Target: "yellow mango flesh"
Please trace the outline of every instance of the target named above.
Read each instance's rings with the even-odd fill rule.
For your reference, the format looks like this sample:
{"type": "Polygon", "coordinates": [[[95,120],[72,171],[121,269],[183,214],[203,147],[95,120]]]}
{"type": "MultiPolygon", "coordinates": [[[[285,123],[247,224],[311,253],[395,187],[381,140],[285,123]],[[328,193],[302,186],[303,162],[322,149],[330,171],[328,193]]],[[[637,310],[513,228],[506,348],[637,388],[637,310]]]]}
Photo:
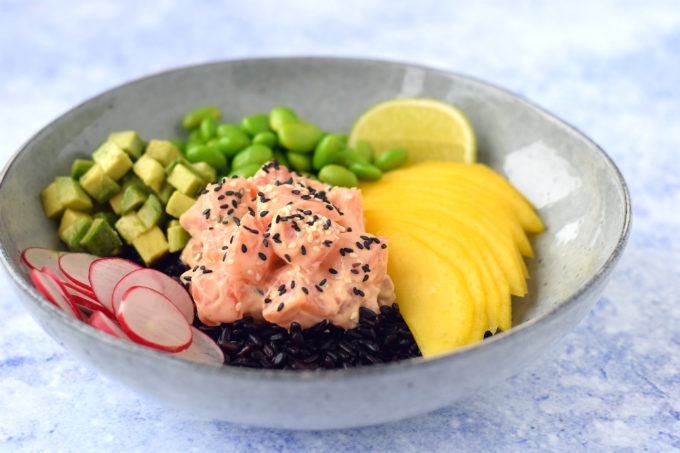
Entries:
{"type": "Polygon", "coordinates": [[[544,226],[528,201],[502,177],[483,165],[442,162],[425,162],[386,173],[380,182],[362,185],[363,205],[367,231],[390,239],[388,270],[395,284],[397,302],[424,356],[441,353],[481,340],[486,331],[507,330],[511,327],[511,295],[524,296],[527,290],[526,279],[528,275],[523,256],[534,257],[527,233],[543,231],[544,226]],[[448,328],[452,333],[444,334],[448,328]]]}

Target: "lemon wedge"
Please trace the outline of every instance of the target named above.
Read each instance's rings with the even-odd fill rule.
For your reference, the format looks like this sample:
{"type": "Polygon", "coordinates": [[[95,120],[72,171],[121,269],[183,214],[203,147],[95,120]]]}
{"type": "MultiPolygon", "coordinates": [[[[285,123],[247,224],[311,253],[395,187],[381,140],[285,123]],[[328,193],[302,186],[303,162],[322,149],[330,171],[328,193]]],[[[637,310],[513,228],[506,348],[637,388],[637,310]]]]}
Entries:
{"type": "Polygon", "coordinates": [[[410,163],[428,160],[441,160],[468,163],[473,163],[476,159],[476,140],[474,131],[468,118],[455,106],[438,100],[423,98],[399,98],[380,103],[372,107],[362,114],[352,127],[348,140],[348,146],[352,148],[357,141],[364,140],[371,144],[376,155],[391,148],[407,148],[410,163]]]}

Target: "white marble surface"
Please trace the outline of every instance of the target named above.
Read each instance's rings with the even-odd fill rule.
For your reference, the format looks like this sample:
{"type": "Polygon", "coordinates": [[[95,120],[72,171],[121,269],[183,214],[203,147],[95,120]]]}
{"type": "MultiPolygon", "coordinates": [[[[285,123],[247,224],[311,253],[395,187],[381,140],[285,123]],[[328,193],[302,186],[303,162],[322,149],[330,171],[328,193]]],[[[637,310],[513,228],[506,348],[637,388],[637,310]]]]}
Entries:
{"type": "Polygon", "coordinates": [[[599,303],[581,324],[549,353],[519,375],[489,390],[434,413],[385,426],[319,433],[266,430],[201,419],[167,408],[106,379],[73,358],[40,329],[17,301],[5,271],[0,277],[0,451],[457,451],[680,451],[680,53],[680,9],[676,1],[462,2],[301,1],[273,2],[154,1],[74,2],[1,0],[0,11],[0,165],[40,127],[73,106],[106,89],[142,75],[189,64],[240,57],[280,55],[329,55],[374,57],[412,62],[470,74],[520,93],[586,132],[610,154],[628,181],[634,205],[633,231],[626,251],[599,303]]]}

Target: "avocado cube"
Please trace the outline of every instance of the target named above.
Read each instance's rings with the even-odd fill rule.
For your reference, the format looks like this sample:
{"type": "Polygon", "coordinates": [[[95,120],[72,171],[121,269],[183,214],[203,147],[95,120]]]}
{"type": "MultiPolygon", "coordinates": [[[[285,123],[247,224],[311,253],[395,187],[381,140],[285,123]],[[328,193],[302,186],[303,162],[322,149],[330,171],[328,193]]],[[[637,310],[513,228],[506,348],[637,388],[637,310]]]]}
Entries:
{"type": "Polygon", "coordinates": [[[93,216],[94,219],[101,218],[105,220],[111,227],[114,227],[116,222],[118,218],[118,216],[112,212],[105,211],[96,212],[93,216]]]}
{"type": "Polygon", "coordinates": [[[108,201],[114,213],[120,215],[121,211],[122,200],[126,189],[134,184],[143,190],[147,190],[144,184],[134,173],[130,172],[123,177],[122,181],[122,185],[120,191],[108,201]]]}
{"type": "Polygon", "coordinates": [[[177,190],[175,190],[169,200],[167,204],[165,209],[168,214],[176,218],[178,218],[194,204],[196,200],[184,194],[177,190]]]}
{"type": "Polygon", "coordinates": [[[155,192],[162,205],[166,205],[169,200],[170,197],[175,190],[173,186],[172,186],[166,182],[165,182],[162,187],[160,191],[155,192]]]}
{"type": "Polygon", "coordinates": [[[131,244],[138,237],[149,229],[141,221],[134,211],[119,218],[115,225],[117,231],[127,244],[131,244]]]}
{"type": "Polygon", "coordinates": [[[174,161],[182,158],[183,156],[177,148],[172,142],[165,140],[151,140],[147,146],[145,154],[161,163],[165,167],[169,165],[174,161]]]}
{"type": "Polygon", "coordinates": [[[69,209],[66,209],[62,216],[58,230],[58,236],[68,246],[71,251],[85,251],[80,245],[80,241],[86,233],[91,225],[92,219],[89,214],[69,209]]]}
{"type": "Polygon", "coordinates": [[[57,190],[56,182],[52,182],[40,193],[41,200],[45,214],[48,218],[53,219],[58,217],[64,211],[64,207],[59,198],[57,190]]]}
{"type": "Polygon", "coordinates": [[[94,162],[101,166],[105,173],[114,180],[118,180],[126,174],[133,164],[127,153],[121,149],[118,145],[113,142],[107,141],[102,144],[92,155],[94,162]]]}
{"type": "Polygon", "coordinates": [[[110,256],[116,254],[122,244],[121,240],[118,234],[104,219],[98,218],[93,221],[90,227],[80,241],[80,245],[85,248],[88,252],[98,256],[110,256]]]}
{"type": "Polygon", "coordinates": [[[134,173],[148,186],[155,191],[160,191],[165,178],[164,167],[158,161],[146,154],[144,154],[134,163],[133,168],[134,173]]]}
{"type": "Polygon", "coordinates": [[[159,223],[163,215],[163,208],[159,199],[155,195],[151,194],[144,203],[137,213],[138,216],[143,225],[148,229],[159,223]]]}
{"type": "Polygon", "coordinates": [[[135,131],[130,130],[126,131],[114,132],[109,135],[108,141],[112,142],[119,146],[124,151],[134,160],[138,159],[142,154],[144,145],[140,137],[135,131]]]}
{"type": "Polygon", "coordinates": [[[168,242],[169,252],[172,253],[182,250],[186,245],[190,238],[190,236],[182,226],[177,221],[173,220],[169,225],[167,229],[167,238],[168,242]]]}
{"type": "Polygon", "coordinates": [[[193,169],[201,176],[204,182],[204,185],[206,185],[210,182],[215,180],[217,177],[217,171],[211,166],[205,162],[197,162],[192,165],[193,169]]]}
{"type": "Polygon", "coordinates": [[[75,159],[72,165],[71,174],[71,178],[77,181],[80,177],[88,171],[94,164],[94,160],[80,159],[75,159]]]}
{"type": "Polygon", "coordinates": [[[134,247],[146,265],[149,266],[169,252],[169,249],[167,241],[162,231],[158,226],[154,226],[154,227],[138,236],[133,242],[134,247]]]}
{"type": "Polygon", "coordinates": [[[167,182],[175,188],[184,194],[192,196],[196,194],[198,190],[205,185],[201,178],[183,164],[177,164],[167,178],[167,182]]]}
{"type": "Polygon", "coordinates": [[[121,201],[120,212],[122,214],[126,214],[132,210],[136,209],[144,203],[147,197],[147,193],[143,189],[136,185],[132,184],[126,188],[123,192],[123,196],[121,201]]]}
{"type": "Polygon", "coordinates": [[[69,177],[60,176],[55,178],[57,194],[60,202],[64,208],[67,208],[84,211],[92,209],[92,201],[78,183],[78,182],[69,177]]]}
{"type": "Polygon", "coordinates": [[[120,186],[110,177],[106,174],[100,165],[95,164],[79,179],[80,184],[85,190],[88,193],[100,203],[106,202],[120,191],[120,186]]]}

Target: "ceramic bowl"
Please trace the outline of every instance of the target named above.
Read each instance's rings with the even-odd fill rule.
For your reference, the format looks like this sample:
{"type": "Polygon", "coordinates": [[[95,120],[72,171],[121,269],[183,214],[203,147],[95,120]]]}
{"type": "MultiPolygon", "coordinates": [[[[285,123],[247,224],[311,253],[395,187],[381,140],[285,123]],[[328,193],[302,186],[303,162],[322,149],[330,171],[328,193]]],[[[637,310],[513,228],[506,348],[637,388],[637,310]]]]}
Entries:
{"type": "Polygon", "coordinates": [[[628,192],[622,176],[603,150],[581,133],[530,102],[490,84],[461,75],[408,64],[369,60],[322,58],[283,58],[228,61],[176,69],[131,82],[92,98],[58,118],[36,134],[13,156],[0,177],[0,249],[2,261],[16,287],[16,293],[36,320],[57,342],[106,376],[193,413],[234,422],[269,427],[301,429],[341,428],[376,424],[417,415],[444,406],[519,372],[577,324],[597,299],[627,240],[631,212],[628,192]],[[204,103],[221,106],[228,120],[235,121],[247,114],[269,111],[275,105],[291,105],[300,115],[328,130],[347,131],[363,110],[383,100],[406,96],[430,97],[454,103],[468,115],[478,135],[479,160],[503,174],[531,200],[548,229],[533,239],[536,258],[529,261],[529,296],[513,302],[513,329],[443,356],[352,369],[315,372],[269,371],[200,365],[174,358],[144,347],[122,342],[63,314],[36,292],[20,259],[21,250],[29,246],[61,248],[53,222],[44,219],[38,193],[58,174],[69,174],[73,158],[86,156],[114,130],[136,129],[143,138],[171,138],[179,135],[178,120],[189,110],[204,103]]]}

